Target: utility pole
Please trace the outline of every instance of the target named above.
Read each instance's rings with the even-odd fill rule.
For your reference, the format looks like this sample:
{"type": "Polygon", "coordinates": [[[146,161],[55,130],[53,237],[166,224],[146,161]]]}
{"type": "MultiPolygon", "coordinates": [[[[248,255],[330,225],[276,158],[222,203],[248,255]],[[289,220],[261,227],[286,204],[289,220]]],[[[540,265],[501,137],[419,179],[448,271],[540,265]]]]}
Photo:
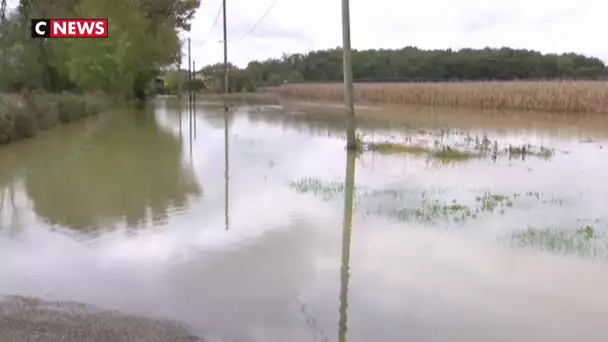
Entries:
{"type": "MultiPolygon", "coordinates": [[[[196,76],[195,76],[196,74],[195,61],[192,61],[192,80],[194,80],[196,76]]],[[[196,98],[196,95],[193,89],[193,102],[195,102],[196,101],[195,96],[196,98]]]]}
{"type": "MultiPolygon", "coordinates": [[[[181,70],[183,54],[182,48],[184,47],[182,45],[183,43],[180,39],[180,49],[178,55],[177,68],[177,72],[179,76],[180,81],[178,84],[178,98],[181,102],[183,87],[183,85],[181,81],[181,77],[182,69],[181,70]]],[[[180,120],[181,118],[181,107],[180,109],[180,120]]],[[[180,129],[181,127],[181,120],[180,122],[180,129]]],[[[166,73],[165,76],[166,78],[166,73]]]]}
{"type": "Polygon", "coordinates": [[[227,19],[226,0],[223,0],[223,33],[224,55],[224,92],[225,98],[224,103],[225,111],[228,112],[227,98],[229,86],[228,83],[228,67],[227,44],[227,19]]]}
{"type": "MultiPolygon", "coordinates": [[[[192,91],[192,107],[194,127],[194,139],[196,140],[197,133],[196,122],[196,93],[194,89],[192,91]]],[[[195,61],[192,61],[192,80],[194,80],[196,74],[195,61]]],[[[192,85],[193,81],[192,83],[191,81],[191,87],[192,85]]]]}
{"type": "Polygon", "coordinates": [[[351,50],[350,27],[350,11],[349,0],[342,0],[342,20],[343,42],[343,67],[344,89],[344,101],[346,109],[347,119],[347,150],[356,149],[355,124],[355,116],[353,92],[352,58],[351,50]]]}
{"type": "Polygon", "coordinates": [[[191,58],[191,39],[189,36],[188,41],[188,67],[187,80],[189,96],[189,100],[191,103],[192,99],[192,92],[190,88],[191,72],[192,65],[191,58]]]}

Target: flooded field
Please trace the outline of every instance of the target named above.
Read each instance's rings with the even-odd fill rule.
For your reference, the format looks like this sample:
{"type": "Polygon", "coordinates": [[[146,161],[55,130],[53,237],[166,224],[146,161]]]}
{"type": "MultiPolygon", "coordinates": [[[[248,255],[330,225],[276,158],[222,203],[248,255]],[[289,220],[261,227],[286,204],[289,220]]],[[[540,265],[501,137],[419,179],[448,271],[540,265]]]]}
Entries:
{"type": "Polygon", "coordinates": [[[198,103],[193,114],[173,99],[161,98],[147,111],[114,113],[45,133],[36,138],[0,148],[0,295],[17,295],[84,302],[101,308],[172,319],[188,324],[198,333],[220,341],[547,341],[608,341],[604,321],[608,311],[608,214],[608,183],[603,182],[608,164],[608,129],[593,130],[555,121],[545,125],[521,120],[512,125],[492,124],[488,118],[442,121],[402,113],[398,119],[385,115],[360,119],[358,130],[361,152],[345,151],[345,126],[337,108],[328,113],[277,106],[241,105],[225,116],[221,105],[198,103]]]}

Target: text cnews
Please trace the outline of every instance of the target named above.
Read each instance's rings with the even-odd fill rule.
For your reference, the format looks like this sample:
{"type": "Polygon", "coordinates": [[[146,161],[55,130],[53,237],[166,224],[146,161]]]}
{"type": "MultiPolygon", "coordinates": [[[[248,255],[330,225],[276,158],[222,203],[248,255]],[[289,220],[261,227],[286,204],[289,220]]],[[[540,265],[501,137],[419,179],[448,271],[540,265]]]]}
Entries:
{"type": "Polygon", "coordinates": [[[108,38],[108,19],[31,19],[31,34],[32,38],[108,38]]]}

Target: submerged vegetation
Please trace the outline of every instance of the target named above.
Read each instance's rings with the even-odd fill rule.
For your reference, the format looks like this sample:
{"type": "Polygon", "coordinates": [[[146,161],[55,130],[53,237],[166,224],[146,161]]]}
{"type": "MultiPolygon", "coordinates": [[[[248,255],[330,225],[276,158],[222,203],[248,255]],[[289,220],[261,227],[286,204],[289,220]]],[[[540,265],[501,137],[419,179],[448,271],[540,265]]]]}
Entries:
{"type": "Polygon", "coordinates": [[[430,153],[429,149],[425,147],[416,145],[401,144],[397,143],[389,142],[381,142],[377,143],[372,142],[368,143],[363,143],[362,146],[363,150],[373,151],[377,152],[381,154],[404,154],[425,155],[430,153]]]}
{"type": "MultiPolygon", "coordinates": [[[[371,213],[400,221],[415,222],[431,225],[436,225],[442,222],[464,222],[468,219],[479,219],[483,213],[494,213],[495,209],[500,207],[503,214],[505,208],[513,207],[513,202],[507,195],[495,194],[486,191],[474,200],[470,200],[471,205],[467,205],[454,199],[444,202],[445,194],[442,190],[427,191],[418,191],[411,189],[392,188],[384,189],[370,189],[358,187],[354,189],[355,202],[361,210],[367,214],[371,213]]],[[[327,182],[316,179],[305,178],[298,181],[289,183],[289,187],[300,193],[309,193],[327,200],[330,200],[345,193],[345,187],[344,182],[327,182]]]]}
{"type": "Polygon", "coordinates": [[[548,159],[554,156],[555,150],[543,146],[537,147],[530,144],[500,146],[498,141],[493,142],[486,136],[473,138],[469,134],[465,135],[459,132],[450,132],[446,130],[435,131],[419,131],[406,135],[402,142],[391,140],[365,141],[365,137],[361,136],[357,138],[360,151],[374,152],[385,155],[402,155],[425,156],[432,160],[436,160],[443,163],[468,161],[473,159],[490,158],[495,160],[499,157],[518,158],[524,159],[528,157],[535,157],[543,159],[548,159]],[[434,138],[431,144],[427,138],[430,136],[434,138]]]}
{"type": "Polygon", "coordinates": [[[460,151],[456,149],[453,149],[447,146],[434,150],[418,145],[413,145],[390,142],[371,142],[367,143],[362,143],[362,151],[374,151],[383,154],[390,155],[397,154],[426,155],[440,159],[449,160],[467,160],[476,156],[472,153],[467,151],[460,151]]]}
{"type": "Polygon", "coordinates": [[[482,196],[477,196],[476,199],[483,211],[487,211],[492,212],[498,207],[502,206],[511,207],[513,206],[513,202],[508,196],[501,194],[493,194],[489,192],[485,192],[482,196]]]}
{"type": "MultiPolygon", "coordinates": [[[[315,195],[320,196],[326,200],[332,199],[334,197],[340,195],[344,193],[346,188],[344,182],[337,181],[333,182],[326,182],[316,179],[312,179],[309,178],[298,181],[294,181],[289,183],[290,187],[301,193],[311,193],[315,195]]],[[[354,190],[355,194],[358,190],[356,187],[354,190]]]]}
{"type": "Polygon", "coordinates": [[[463,222],[468,218],[477,219],[477,214],[467,206],[456,204],[422,203],[422,206],[417,208],[405,207],[388,212],[388,216],[392,218],[400,221],[415,222],[419,222],[432,225],[436,225],[441,220],[451,222],[463,222]]]}
{"type": "Polygon", "coordinates": [[[512,233],[512,238],[520,247],[528,247],[540,250],[563,254],[575,254],[582,257],[595,257],[608,251],[608,243],[602,239],[606,236],[598,232],[597,228],[593,225],[585,225],[576,229],[570,229],[548,228],[541,229],[529,227],[525,230],[512,233]]]}
{"type": "MultiPolygon", "coordinates": [[[[357,188],[354,193],[357,211],[365,215],[371,214],[407,223],[417,223],[428,226],[441,226],[452,227],[456,224],[464,225],[468,220],[482,220],[492,215],[506,215],[506,210],[526,207],[525,198],[535,200],[539,204],[562,205],[564,200],[552,198],[548,200],[542,193],[536,192],[514,193],[510,195],[492,192],[487,190],[475,191],[474,201],[466,198],[447,200],[445,191],[439,189],[422,191],[413,189],[390,188],[382,189],[357,188]]],[[[525,230],[510,233],[510,239],[520,247],[531,248],[554,253],[569,254],[595,258],[600,254],[608,252],[608,241],[604,241],[605,235],[593,224],[585,224],[576,229],[540,228],[529,227],[525,230]]],[[[290,187],[301,193],[310,193],[328,200],[343,195],[345,191],[344,182],[326,182],[316,179],[303,179],[297,182],[290,182],[290,187]]]]}
{"type": "Polygon", "coordinates": [[[448,146],[445,146],[434,152],[433,151],[432,156],[438,159],[450,161],[466,161],[476,156],[471,152],[454,149],[448,146]]]}

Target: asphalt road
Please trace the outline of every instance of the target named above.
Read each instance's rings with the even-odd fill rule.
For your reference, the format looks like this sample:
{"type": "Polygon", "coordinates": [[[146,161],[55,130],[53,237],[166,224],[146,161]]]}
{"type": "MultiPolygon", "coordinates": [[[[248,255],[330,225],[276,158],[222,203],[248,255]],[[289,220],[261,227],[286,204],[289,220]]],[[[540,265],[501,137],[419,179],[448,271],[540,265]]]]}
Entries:
{"type": "Polygon", "coordinates": [[[0,341],[5,342],[127,342],[158,342],[162,341],[193,342],[202,342],[206,340],[192,334],[187,328],[175,322],[125,315],[118,312],[104,311],[88,305],[72,302],[52,302],[31,298],[11,296],[0,296],[0,341]]]}

